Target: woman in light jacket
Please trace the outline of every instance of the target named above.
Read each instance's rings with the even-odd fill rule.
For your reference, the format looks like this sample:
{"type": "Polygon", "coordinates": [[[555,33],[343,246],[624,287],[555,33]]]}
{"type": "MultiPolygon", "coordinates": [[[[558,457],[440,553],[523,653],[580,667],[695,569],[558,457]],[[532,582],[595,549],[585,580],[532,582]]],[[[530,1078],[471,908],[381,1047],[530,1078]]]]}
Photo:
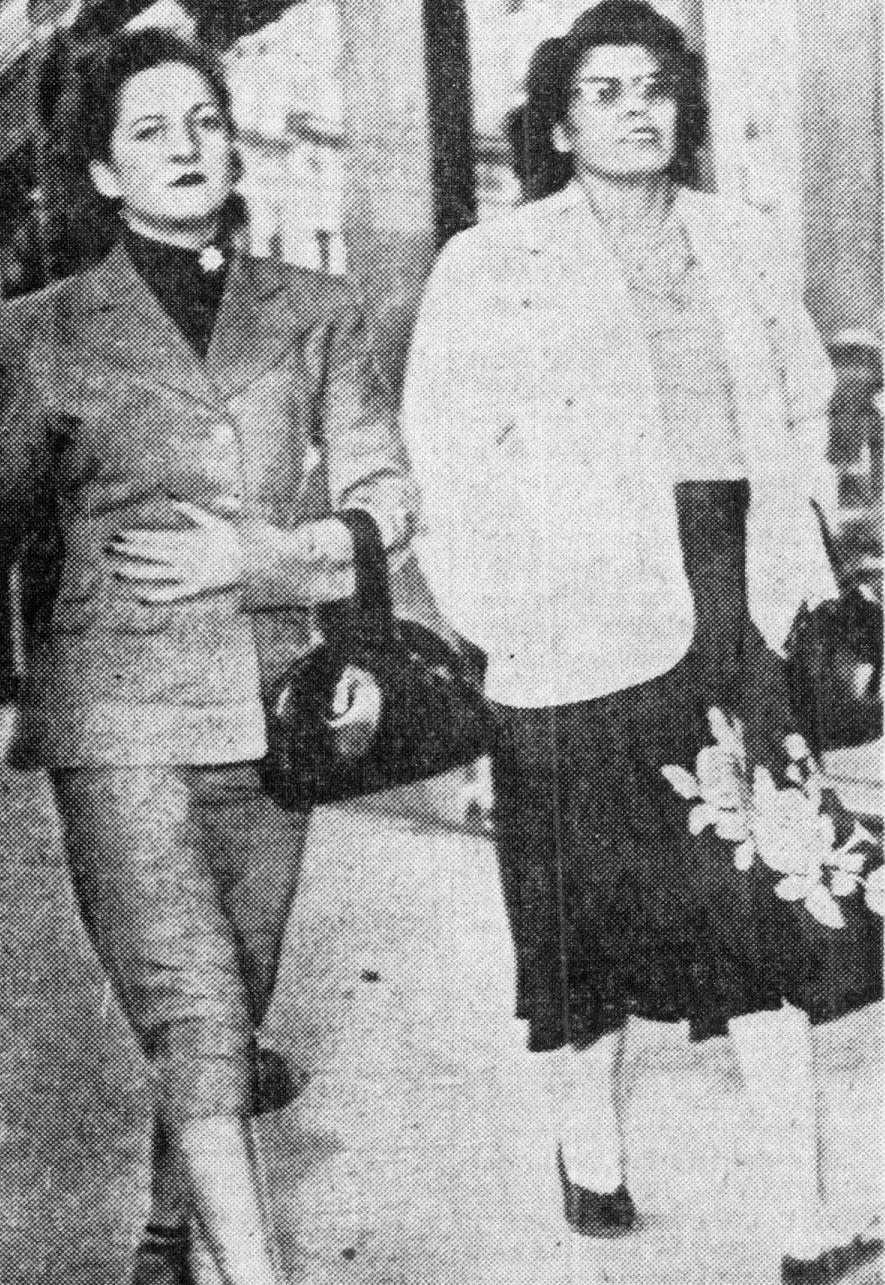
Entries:
{"type": "Polygon", "coordinates": [[[881,994],[881,937],[871,845],[840,816],[834,835],[821,807],[819,772],[789,708],[782,649],[796,612],[837,593],[811,501],[830,509],[834,483],[825,460],[830,371],[814,327],[792,290],[761,215],[684,186],[706,127],[700,67],[678,28],[646,4],[613,1],[586,11],[562,40],[544,42],[528,79],[523,166],[530,200],[449,242],[431,276],[414,335],[405,389],[403,428],[425,507],[419,554],[431,587],[454,627],[488,654],[487,692],[499,711],[499,737],[493,760],[500,869],[517,959],[517,1015],[528,1022],[529,1049],[548,1056],[562,1113],[558,1158],[568,1221],[588,1236],[628,1231],[637,1216],[626,1182],[618,1072],[627,1017],[688,1021],[695,1040],[731,1031],[751,1091],[775,1114],[798,1109],[805,1157],[794,1187],[796,1224],[784,1249],[784,1274],[793,1280],[840,1272],[876,1247],[827,1230],[820,1207],[809,1021],[821,1023],[881,994]]]}
{"type": "Polygon", "coordinates": [[[279,813],[261,788],[261,761],[267,749],[262,693],[308,639],[310,607],[352,592],[351,538],[333,510],[355,506],[372,512],[389,547],[408,540],[413,491],[370,353],[362,309],[349,283],[242,255],[225,230],[236,168],[229,94],[207,54],[158,29],[119,35],[84,65],[71,136],[98,191],[120,211],[118,243],[99,265],[5,307],[1,329],[2,433],[0,440],[0,536],[7,561],[28,536],[36,536],[46,578],[34,617],[21,723],[28,754],[51,770],[74,888],[92,942],[149,1064],[156,1089],[152,1215],[135,1255],[136,1285],[187,1285],[189,1220],[198,1220],[226,1285],[279,1285],[270,1232],[261,1214],[248,1117],[287,1096],[268,1087],[254,1037],[269,1003],[304,844],[308,818],[279,813]],[[321,467],[330,502],[311,516],[309,472],[321,467]]]}

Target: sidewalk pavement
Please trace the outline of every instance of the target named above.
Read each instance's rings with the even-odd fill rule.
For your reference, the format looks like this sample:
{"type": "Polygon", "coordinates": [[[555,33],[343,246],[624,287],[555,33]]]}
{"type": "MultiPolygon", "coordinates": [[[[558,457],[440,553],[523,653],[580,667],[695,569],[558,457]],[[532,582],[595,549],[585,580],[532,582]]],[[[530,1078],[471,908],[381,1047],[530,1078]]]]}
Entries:
{"type": "MultiPolygon", "coordinates": [[[[689,1046],[685,1029],[637,1022],[630,1027],[627,1052],[631,1186],[643,1216],[641,1231],[598,1256],[592,1243],[568,1235],[562,1220],[539,1059],[525,1054],[523,1028],[510,1017],[512,958],[490,842],[377,813],[327,810],[316,816],[268,1029],[277,1047],[311,1072],[308,1087],[297,1105],[260,1123],[261,1150],[282,1253],[293,1285],[692,1285],[773,1285],[778,1279],[777,1230],[787,1215],[793,1144],[789,1120],[778,1137],[761,1138],[755,1131],[728,1041],[689,1046]]],[[[0,772],[0,814],[8,818],[0,887],[4,963],[0,1010],[0,1282],[15,1285],[125,1285],[130,1248],[146,1209],[147,1087],[139,1057],[76,920],[44,779],[0,772]]],[[[861,1227],[882,1204],[882,1026],[879,1006],[825,1028],[826,1126],[835,1215],[851,1227],[861,1227]]],[[[869,1268],[853,1285],[870,1285],[879,1277],[869,1268]]]]}

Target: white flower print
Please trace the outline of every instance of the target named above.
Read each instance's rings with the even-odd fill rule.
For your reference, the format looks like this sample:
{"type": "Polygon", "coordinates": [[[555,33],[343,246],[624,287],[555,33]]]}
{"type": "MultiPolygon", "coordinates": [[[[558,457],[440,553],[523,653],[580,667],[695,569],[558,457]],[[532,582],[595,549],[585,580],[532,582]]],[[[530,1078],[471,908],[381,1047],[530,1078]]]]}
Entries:
{"type": "Polygon", "coordinates": [[[742,844],[750,838],[748,819],[749,792],[746,781],[746,759],[741,728],[736,719],[733,726],[718,709],[712,709],[708,715],[715,744],[700,749],[696,761],[696,776],[676,765],[667,765],[660,770],[677,792],[688,800],[698,800],[689,813],[688,826],[691,833],[696,835],[709,825],[714,825],[717,836],[723,840],[742,844]]]}
{"type": "Polygon", "coordinates": [[[714,707],[707,713],[714,744],[701,748],[696,758],[695,775],[678,765],[666,765],[660,770],[676,792],[693,804],[688,816],[688,830],[695,836],[711,825],[720,839],[735,844],[733,859],[738,871],[749,871],[756,857],[782,877],[774,889],[777,896],[786,901],[802,901],[806,910],[821,923],[832,928],[844,927],[845,919],[837,901],[863,888],[866,905],[878,914],[885,914],[885,877],[881,863],[864,876],[864,867],[875,848],[875,837],[856,820],[852,833],[844,843],[837,845],[835,824],[823,807],[823,790],[819,770],[803,737],[798,733],[788,734],[783,743],[789,762],[785,772],[790,785],[780,789],[768,768],[756,766],[750,783],[742,724],[714,707]]]}
{"type": "Polygon", "coordinates": [[[881,915],[885,914],[885,866],[879,864],[867,877],[865,883],[865,899],[868,907],[881,915]]]}

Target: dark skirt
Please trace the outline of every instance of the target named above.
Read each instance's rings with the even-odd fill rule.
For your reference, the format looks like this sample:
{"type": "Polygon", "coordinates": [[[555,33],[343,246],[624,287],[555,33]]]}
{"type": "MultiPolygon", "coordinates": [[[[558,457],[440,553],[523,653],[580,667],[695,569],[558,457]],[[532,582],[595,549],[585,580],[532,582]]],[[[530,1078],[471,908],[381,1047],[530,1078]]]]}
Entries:
{"type": "Polygon", "coordinates": [[[685,566],[694,597],[696,630],[690,650],[673,669],[650,682],[587,702],[537,710],[498,706],[499,732],[493,763],[500,870],[517,960],[517,1015],[529,1021],[529,1048],[540,1052],[569,1043],[581,1049],[635,1015],[664,1022],[688,1019],[695,1040],[726,1033],[729,1018],[791,1002],[819,1023],[877,999],[882,993],[882,917],[867,906],[862,878],[882,858],[875,844],[858,835],[851,848],[840,883],[828,865],[821,876],[799,876],[809,851],[829,853],[851,838],[854,821],[825,790],[819,800],[814,761],[806,755],[789,703],[783,663],[766,645],[748,617],[744,568],[747,483],[694,482],[677,485],[676,500],[685,566]],[[754,778],[757,786],[752,839],[747,829],[754,778]]]}

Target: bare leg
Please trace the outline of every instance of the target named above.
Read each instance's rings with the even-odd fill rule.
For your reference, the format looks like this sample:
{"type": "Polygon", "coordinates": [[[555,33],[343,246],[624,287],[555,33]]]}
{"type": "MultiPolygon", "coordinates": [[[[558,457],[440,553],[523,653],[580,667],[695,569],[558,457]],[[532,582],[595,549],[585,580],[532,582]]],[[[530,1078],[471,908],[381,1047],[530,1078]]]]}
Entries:
{"type": "Polygon", "coordinates": [[[791,1156],[793,1160],[793,1227],[785,1247],[786,1252],[805,1259],[813,1258],[833,1243],[835,1238],[824,1217],[820,1179],[817,1091],[809,1024],[805,1013],[785,1004],[781,1011],[750,1014],[730,1021],[730,1032],[749,1098],[761,1127],[770,1136],[780,1136],[786,1126],[792,1130],[791,1156]]]}
{"type": "Polygon", "coordinates": [[[225,1285],[280,1285],[281,1277],[276,1267],[272,1234],[261,1206],[258,1172],[249,1122],[231,1115],[187,1121],[178,1138],[184,1168],[188,1174],[192,1208],[218,1267],[225,1285]]]}
{"type": "Polygon", "coordinates": [[[571,1182],[601,1194],[614,1191],[624,1180],[625,1158],[622,1080],[624,1034],[623,1030],[603,1036],[587,1049],[579,1053],[568,1047],[545,1056],[548,1068],[549,1091],[558,1125],[565,1169],[571,1182]]]}

